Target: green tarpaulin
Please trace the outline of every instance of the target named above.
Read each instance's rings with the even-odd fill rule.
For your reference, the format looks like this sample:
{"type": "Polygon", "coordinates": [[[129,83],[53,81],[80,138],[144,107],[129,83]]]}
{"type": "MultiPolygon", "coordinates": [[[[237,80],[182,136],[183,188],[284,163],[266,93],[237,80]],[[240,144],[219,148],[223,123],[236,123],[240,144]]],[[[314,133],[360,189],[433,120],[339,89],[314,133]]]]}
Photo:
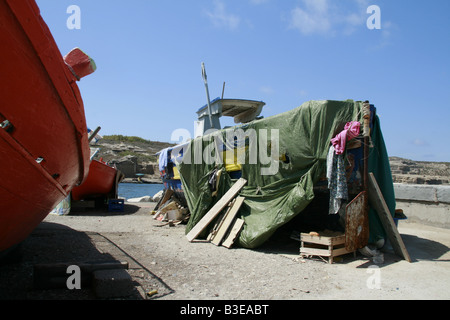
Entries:
{"type": "MultiPolygon", "coordinates": [[[[240,218],[245,219],[245,225],[238,239],[238,245],[248,248],[257,248],[271,237],[277,229],[284,225],[305,209],[314,198],[313,187],[326,170],[326,161],[331,139],[342,130],[347,122],[356,121],[363,123],[362,107],[364,102],[349,100],[345,101],[310,101],[293,110],[274,116],[231,128],[221,130],[209,135],[192,140],[184,156],[184,161],[178,165],[183,188],[191,216],[186,228],[187,234],[231,186],[234,181],[220,161],[205,161],[205,155],[217,155],[222,145],[216,141],[226,141],[230,131],[234,133],[239,129],[246,134],[247,147],[245,153],[246,157],[241,170],[242,177],[248,181],[240,195],[245,197],[245,201],[239,213],[240,218]],[[222,169],[218,185],[217,195],[212,196],[209,180],[215,169],[222,169]],[[254,162],[255,149],[258,161],[254,162]],[[256,138],[250,134],[256,134],[256,138]]],[[[374,173],[393,215],[395,208],[395,200],[389,162],[378,118],[375,114],[372,125],[371,136],[373,146],[370,150],[369,171],[374,173]]],[[[386,236],[376,213],[371,210],[369,214],[371,243],[386,236]]],[[[206,237],[210,230],[206,228],[200,237],[206,237]]]]}

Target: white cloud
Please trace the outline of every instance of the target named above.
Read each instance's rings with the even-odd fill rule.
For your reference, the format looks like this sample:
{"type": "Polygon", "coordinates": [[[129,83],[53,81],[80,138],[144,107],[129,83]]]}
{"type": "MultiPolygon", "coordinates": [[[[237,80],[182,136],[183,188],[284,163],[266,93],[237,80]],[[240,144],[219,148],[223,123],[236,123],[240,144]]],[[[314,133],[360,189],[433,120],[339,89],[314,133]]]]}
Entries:
{"type": "Polygon", "coordinates": [[[319,33],[326,33],[330,30],[331,26],[330,19],[328,11],[328,5],[327,0],[303,0],[304,8],[298,7],[294,8],[291,12],[291,16],[290,27],[297,29],[302,33],[306,35],[310,34],[319,33]]]}
{"type": "Polygon", "coordinates": [[[415,139],[415,140],[411,142],[416,146],[423,147],[429,146],[429,143],[427,141],[420,139],[415,139]]]}
{"type": "Polygon", "coordinates": [[[325,13],[327,12],[329,7],[328,0],[303,0],[307,8],[315,12],[320,13],[325,13]]]}
{"type": "Polygon", "coordinates": [[[302,89],[299,91],[300,96],[302,96],[303,97],[308,95],[308,92],[306,90],[302,89]]]}
{"type": "Polygon", "coordinates": [[[250,0],[250,3],[257,5],[265,3],[266,3],[270,0],[250,0]]]}
{"type": "Polygon", "coordinates": [[[214,11],[206,11],[206,15],[210,18],[211,22],[217,27],[224,27],[228,28],[232,30],[237,29],[239,25],[241,20],[239,16],[232,14],[228,13],[225,7],[225,5],[222,1],[216,0],[214,3],[214,11]]]}
{"type": "Polygon", "coordinates": [[[336,32],[340,32],[347,35],[352,33],[359,28],[365,28],[365,24],[367,19],[366,11],[368,4],[368,0],[350,0],[343,2],[338,2],[327,0],[302,0],[301,5],[291,10],[290,14],[290,27],[296,29],[304,35],[321,34],[332,34],[336,32]]]}
{"type": "Polygon", "coordinates": [[[371,45],[369,47],[370,50],[379,50],[384,48],[392,44],[392,42],[393,42],[391,37],[393,32],[397,31],[398,29],[396,25],[389,21],[382,20],[381,26],[381,30],[371,31],[372,32],[376,32],[380,33],[380,36],[378,40],[371,45]]]}
{"type": "Polygon", "coordinates": [[[275,92],[273,88],[269,86],[263,86],[259,88],[260,91],[265,94],[270,95],[274,93],[275,92]]]}

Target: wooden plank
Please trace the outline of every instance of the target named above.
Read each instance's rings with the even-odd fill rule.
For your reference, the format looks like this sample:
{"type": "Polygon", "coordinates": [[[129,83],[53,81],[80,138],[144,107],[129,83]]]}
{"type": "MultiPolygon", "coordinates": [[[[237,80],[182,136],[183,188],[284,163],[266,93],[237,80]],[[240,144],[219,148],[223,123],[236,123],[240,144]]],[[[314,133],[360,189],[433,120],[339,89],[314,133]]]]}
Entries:
{"type": "Polygon", "coordinates": [[[302,247],[300,251],[301,254],[316,256],[322,256],[327,257],[331,256],[331,252],[330,249],[322,249],[316,248],[302,247]]]}
{"type": "Polygon", "coordinates": [[[301,241],[317,244],[327,245],[331,244],[331,239],[328,237],[313,236],[308,234],[301,234],[301,241]]]}
{"type": "Polygon", "coordinates": [[[352,251],[347,250],[344,246],[343,248],[333,248],[332,251],[332,256],[334,257],[350,253],[354,252],[352,251]]]}
{"type": "MultiPolygon", "coordinates": [[[[300,250],[300,254],[306,256],[306,255],[315,256],[327,257],[331,258],[350,253],[352,253],[352,251],[348,251],[345,247],[335,248],[333,246],[329,246],[326,248],[315,248],[302,246],[300,250]]],[[[332,262],[332,260],[329,261],[332,262]]]]}
{"type": "Polygon", "coordinates": [[[200,221],[196,224],[186,236],[189,241],[192,242],[212,221],[228,204],[237,195],[247,182],[247,180],[241,178],[234,184],[216,204],[210,209],[200,221]]]}
{"type": "Polygon", "coordinates": [[[174,193],[175,192],[171,189],[166,189],[163,194],[163,195],[160,200],[155,207],[155,209],[153,210],[157,210],[169,200],[174,193]]]}
{"type": "Polygon", "coordinates": [[[235,218],[242,205],[245,198],[243,197],[237,197],[231,209],[224,218],[222,223],[218,229],[218,230],[211,242],[216,245],[219,246],[221,243],[225,235],[235,218]]]}
{"type": "Polygon", "coordinates": [[[237,218],[231,230],[225,240],[223,241],[222,246],[229,248],[234,244],[235,240],[241,231],[245,223],[243,219],[237,218]]]}
{"type": "Polygon", "coordinates": [[[164,215],[169,211],[178,209],[177,204],[176,202],[172,201],[168,202],[166,202],[156,213],[153,218],[153,219],[158,220],[160,220],[159,216],[164,215]]]}
{"type": "Polygon", "coordinates": [[[216,235],[218,231],[218,230],[223,223],[226,216],[227,216],[231,209],[235,201],[235,199],[233,199],[228,205],[228,206],[225,212],[222,210],[223,213],[221,215],[213,228],[207,238],[207,241],[212,241],[216,235]]]}
{"type": "Polygon", "coordinates": [[[345,236],[339,236],[335,237],[311,235],[307,233],[301,233],[301,241],[305,242],[310,243],[325,245],[336,245],[345,243],[345,236]]]}
{"type": "Polygon", "coordinates": [[[345,242],[345,235],[342,236],[334,237],[331,238],[331,245],[337,245],[344,244],[345,242]]]}
{"type": "Polygon", "coordinates": [[[370,204],[376,211],[380,219],[387,234],[389,240],[396,254],[411,263],[411,259],[402,239],[399,233],[392,216],[386,203],[376,180],[373,173],[369,173],[369,200],[370,204]]]}

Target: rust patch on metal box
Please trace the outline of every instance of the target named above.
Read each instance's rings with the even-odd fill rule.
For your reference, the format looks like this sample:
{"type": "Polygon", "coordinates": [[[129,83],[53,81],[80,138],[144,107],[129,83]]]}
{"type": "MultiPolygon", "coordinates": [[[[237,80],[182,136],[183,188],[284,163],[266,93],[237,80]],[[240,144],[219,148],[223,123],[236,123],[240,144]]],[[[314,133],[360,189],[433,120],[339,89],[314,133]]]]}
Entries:
{"type": "Polygon", "coordinates": [[[346,226],[345,235],[346,237],[345,246],[348,251],[354,251],[364,247],[368,244],[369,236],[368,206],[368,202],[367,195],[365,191],[363,191],[354,198],[346,207],[346,226]]]}

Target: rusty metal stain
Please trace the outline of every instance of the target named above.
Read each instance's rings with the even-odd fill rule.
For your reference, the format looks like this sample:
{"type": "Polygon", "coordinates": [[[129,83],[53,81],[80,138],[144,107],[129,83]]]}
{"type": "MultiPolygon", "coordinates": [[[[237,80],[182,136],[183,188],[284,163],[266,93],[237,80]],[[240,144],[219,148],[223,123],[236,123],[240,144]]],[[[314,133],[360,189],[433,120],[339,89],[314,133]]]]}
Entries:
{"type": "Polygon", "coordinates": [[[345,245],[346,249],[351,252],[364,247],[368,244],[369,234],[368,206],[367,194],[364,190],[354,198],[346,207],[346,225],[345,234],[346,238],[345,245]]]}

